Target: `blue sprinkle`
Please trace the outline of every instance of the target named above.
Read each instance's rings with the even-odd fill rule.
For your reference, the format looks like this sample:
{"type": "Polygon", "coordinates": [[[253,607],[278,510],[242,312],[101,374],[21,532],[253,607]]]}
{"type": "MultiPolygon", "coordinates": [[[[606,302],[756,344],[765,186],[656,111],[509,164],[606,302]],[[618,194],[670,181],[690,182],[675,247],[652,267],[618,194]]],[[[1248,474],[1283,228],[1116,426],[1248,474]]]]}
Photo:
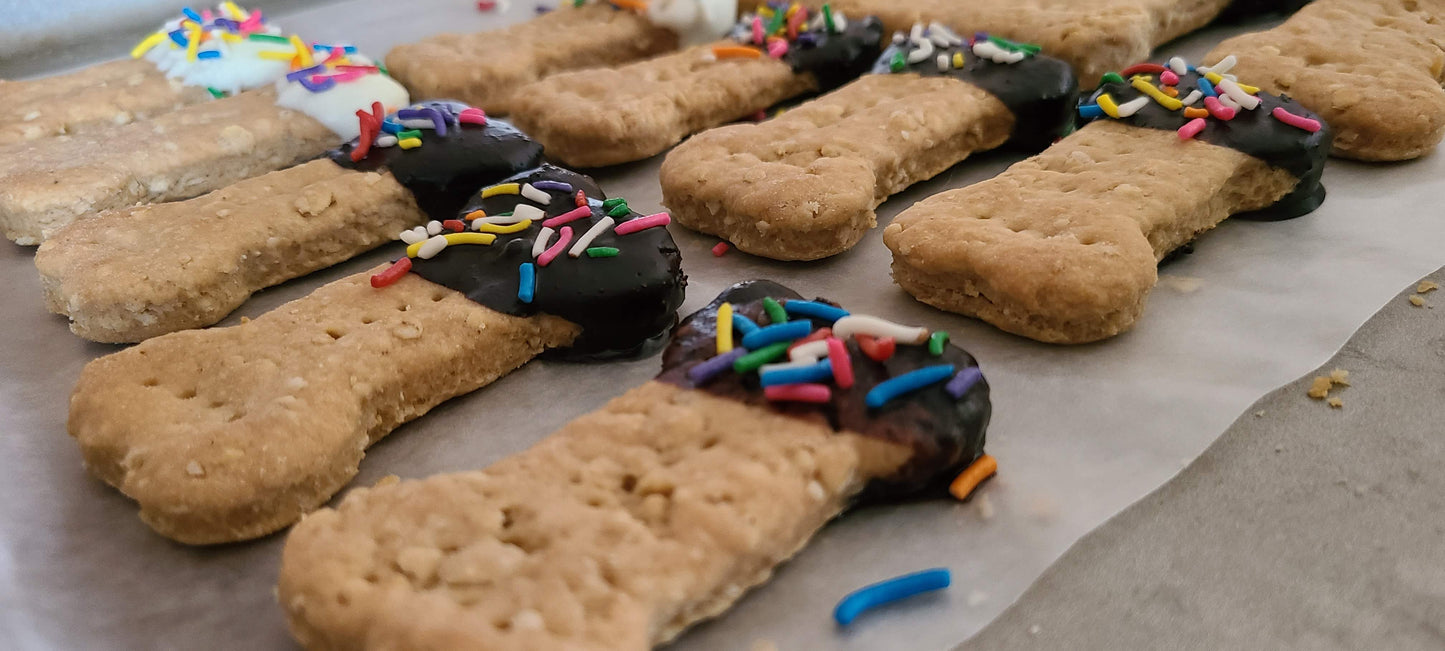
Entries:
{"type": "Polygon", "coordinates": [[[1217,93],[1212,83],[1207,78],[1201,77],[1198,80],[1198,87],[1205,96],[1210,97],[1218,97],[1217,93]]]}
{"type": "Polygon", "coordinates": [[[198,23],[204,22],[200,14],[190,7],[184,7],[181,12],[188,18],[198,23]]]}
{"type": "Polygon", "coordinates": [[[197,59],[219,59],[222,55],[220,51],[216,50],[208,50],[197,52],[197,59]]]}
{"type": "Polygon", "coordinates": [[[695,385],[701,385],[726,370],[731,369],[735,360],[749,352],[743,348],[735,348],[728,352],[711,358],[690,368],[687,372],[688,379],[695,385]]]}
{"type": "Polygon", "coordinates": [[[948,383],[945,387],[946,391],[955,399],[961,399],[982,377],[981,370],[976,366],[970,366],[959,371],[948,383]]]}
{"type": "Polygon", "coordinates": [[[811,322],[802,320],[770,325],[744,335],[741,342],[743,347],[754,350],[773,343],[797,339],[807,336],[812,330],[811,322]]]}
{"type": "Polygon", "coordinates": [[[401,131],[405,130],[401,124],[391,117],[388,117],[384,119],[382,126],[382,131],[392,134],[400,133],[401,131]]]}
{"type": "Polygon", "coordinates": [[[519,282],[517,295],[519,300],[524,303],[530,304],[534,298],[535,286],[535,265],[530,262],[519,264],[519,282]]]}
{"type": "Polygon", "coordinates": [[[818,382],[828,380],[833,377],[832,366],[830,360],[824,360],[809,366],[770,370],[760,374],[760,382],[762,387],[800,383],[818,382]]]}
{"type": "Polygon", "coordinates": [[[787,300],[784,304],[785,310],[792,315],[824,320],[831,323],[849,315],[849,312],[841,308],[815,301],[793,300],[787,300]]]}
{"type": "Polygon", "coordinates": [[[1098,104],[1083,104],[1078,107],[1078,110],[1081,117],[1088,119],[1098,118],[1104,116],[1104,111],[1098,104]]]}
{"type": "Polygon", "coordinates": [[[847,626],[866,610],[904,599],[918,594],[942,589],[948,587],[952,581],[948,568],[935,568],[893,578],[867,586],[850,593],[841,600],[834,611],[834,617],[840,626],[847,626]]]}
{"type": "Polygon", "coordinates": [[[178,30],[170,31],[168,35],[172,41],[181,47],[186,47],[188,44],[188,40],[185,36],[183,30],[176,29],[178,30]]]}
{"type": "Polygon", "coordinates": [[[732,317],[735,336],[743,337],[760,329],[758,325],[746,316],[739,314],[735,312],[732,317]]]}
{"type": "Polygon", "coordinates": [[[865,403],[869,408],[878,408],[897,397],[950,378],[955,373],[955,366],[951,364],[945,364],[925,367],[885,381],[875,386],[866,394],[865,403]]]}

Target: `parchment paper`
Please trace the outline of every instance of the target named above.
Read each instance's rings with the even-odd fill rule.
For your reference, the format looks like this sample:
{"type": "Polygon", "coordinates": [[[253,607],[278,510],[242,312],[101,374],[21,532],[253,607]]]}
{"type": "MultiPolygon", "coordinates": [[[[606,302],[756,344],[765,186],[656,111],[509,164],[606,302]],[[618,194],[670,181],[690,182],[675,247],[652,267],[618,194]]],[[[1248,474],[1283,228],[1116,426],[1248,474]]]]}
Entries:
{"type": "MultiPolygon", "coordinates": [[[[699,627],[674,644],[677,649],[747,649],[755,641],[771,641],[781,649],[949,649],[995,617],[1078,538],[1170,478],[1205,448],[1256,398],[1327,360],[1367,317],[1404,285],[1445,263],[1445,224],[1438,198],[1445,162],[1439,155],[1414,163],[1379,167],[1332,161],[1324,176],[1331,198],[1311,216],[1283,223],[1228,223],[1198,241],[1198,252],[1170,265],[1135,331],[1101,344],[1063,348],[1033,343],[915,302],[889,281],[889,254],[875,229],[854,251],[816,264],[778,264],[733,252],[716,259],[707,251],[716,241],[674,227],[691,278],[685,310],[696,309],[732,281],[768,277],[843,302],[851,309],[944,329],[979,358],[994,390],[995,412],[987,449],[1000,460],[1001,472],[971,505],[941,500],[857,511],[828,526],[798,557],[721,619],[699,627]],[[868,615],[847,630],[837,630],[829,615],[840,596],[866,583],[934,565],[953,569],[955,585],[947,592],[868,615]]],[[[180,547],[156,536],[135,517],[135,505],[83,472],[75,445],[65,433],[67,395],[83,363],[116,348],[82,342],[67,331],[63,319],[45,314],[29,248],[0,244],[0,303],[7,307],[0,344],[0,477],[7,479],[0,505],[0,636],[17,648],[287,648],[290,644],[272,595],[281,537],[207,550],[180,547]]],[[[369,452],[356,483],[368,484],[391,472],[406,478],[482,467],[526,446],[657,372],[656,358],[602,367],[536,362],[397,431],[369,452]]],[[[353,1],[276,17],[314,40],[349,38],[372,53],[442,30],[481,30],[504,20],[464,0],[353,1]]],[[[1020,157],[985,154],[891,200],[880,209],[880,223],[928,194],[989,178],[1020,157]]],[[[610,196],[625,196],[638,210],[660,208],[656,159],[595,172],[610,196]]],[[[254,315],[396,254],[386,249],[258,295],[227,322],[254,315]]],[[[1206,30],[1169,51],[1198,57],[1215,41],[1245,29],[1206,30]]],[[[521,21],[535,5],[518,2],[504,18],[521,21]]]]}

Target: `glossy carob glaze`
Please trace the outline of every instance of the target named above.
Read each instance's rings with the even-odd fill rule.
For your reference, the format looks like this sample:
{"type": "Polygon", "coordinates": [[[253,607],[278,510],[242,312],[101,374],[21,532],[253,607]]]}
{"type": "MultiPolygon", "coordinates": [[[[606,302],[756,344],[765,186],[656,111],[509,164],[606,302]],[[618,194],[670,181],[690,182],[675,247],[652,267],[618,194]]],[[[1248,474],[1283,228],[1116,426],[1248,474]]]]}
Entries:
{"type": "MultiPolygon", "coordinates": [[[[789,50],[780,57],[797,73],[812,73],[818,82],[820,92],[832,89],[851,81],[867,71],[882,46],[884,30],[880,20],[871,16],[854,19],[848,18],[842,32],[830,32],[826,27],[800,31],[797,38],[789,42],[789,50]]],[[[743,18],[731,33],[731,37],[744,44],[761,47],[753,43],[751,18],[743,18]]]]}

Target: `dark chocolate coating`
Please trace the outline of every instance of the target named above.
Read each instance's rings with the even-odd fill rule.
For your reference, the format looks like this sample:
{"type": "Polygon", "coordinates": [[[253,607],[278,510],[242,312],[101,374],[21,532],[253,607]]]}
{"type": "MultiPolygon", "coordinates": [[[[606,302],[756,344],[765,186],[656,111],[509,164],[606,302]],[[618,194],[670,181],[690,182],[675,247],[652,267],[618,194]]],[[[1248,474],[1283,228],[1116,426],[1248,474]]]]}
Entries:
{"type": "MultiPolygon", "coordinates": [[[[861,18],[847,18],[842,33],[829,33],[826,27],[815,30],[802,30],[781,59],[799,73],[812,73],[819,84],[819,91],[831,90],[851,81],[867,71],[883,42],[884,28],[876,17],[869,16],[861,18]]],[[[732,33],[733,39],[752,45],[752,24],[750,18],[745,18],[736,25],[732,33]]]]}
{"type": "MultiPolygon", "coordinates": [[[[433,131],[424,132],[422,146],[408,151],[396,146],[386,148],[372,147],[360,162],[353,162],[349,155],[356,145],[355,140],[329,152],[327,156],[343,167],[365,171],[389,170],[396,180],[410,190],[421,209],[433,220],[451,219],[481,187],[522,171],[536,167],[542,160],[543,147],[506,121],[489,117],[485,126],[451,123],[445,136],[438,135],[433,131]]],[[[446,101],[430,101],[418,105],[460,112],[467,105],[446,101]]]]}
{"type": "Polygon", "coordinates": [[[956,47],[944,48],[936,47],[933,55],[896,73],[891,71],[891,62],[895,53],[902,52],[905,56],[916,47],[906,39],[902,44],[895,43],[883,52],[871,72],[879,74],[901,74],[905,72],[928,76],[948,76],[974,85],[997,97],[1016,118],[1008,146],[1026,151],[1039,151],[1072,131],[1079,92],[1077,80],[1070,66],[1063,61],[1042,55],[1032,55],[1014,64],[998,63],[974,55],[967,43],[956,47]],[[963,53],[964,67],[940,71],[935,60],[940,53],[951,58],[956,51],[963,53]]]}
{"type": "MultiPolygon", "coordinates": [[[[802,297],[780,284],[758,280],[733,285],[704,308],[684,319],[674,331],[672,341],[663,353],[663,368],[657,379],[682,387],[700,390],[808,420],[824,423],[836,431],[854,432],[912,448],[912,457],[893,476],[876,479],[865,488],[862,499],[894,499],[946,490],[947,483],[982,454],[991,410],[988,384],[982,377],[957,401],[939,383],[898,398],[878,409],[869,409],[864,402],[867,392],[882,381],[923,367],[948,363],[959,369],[977,365],[973,357],[956,346],[946,345],[942,357],[933,357],[925,346],[899,344],[893,357],[878,363],[862,353],[851,337],[846,341],[856,380],[849,390],[831,384],[833,399],[825,404],[770,402],[765,397],[756,372],[740,374],[727,370],[698,387],[686,376],[689,368],[716,355],[716,311],[722,302],[731,302],[735,311],[761,325],[769,325],[760,300],[767,295],[780,301],[802,297]]],[[[827,321],[813,320],[814,327],[828,326],[827,321]]]]}
{"type": "Polygon", "coordinates": [[[1225,23],[1236,22],[1257,17],[1262,15],[1277,14],[1290,14],[1309,4],[1310,0],[1235,0],[1216,18],[1216,22],[1225,23]]]}
{"type": "MultiPolygon", "coordinates": [[[[500,312],[522,316],[544,313],[560,317],[581,326],[582,332],[571,347],[551,354],[571,359],[600,359],[651,354],[676,320],[676,311],[683,301],[686,278],[681,269],[681,255],[666,228],[656,227],[621,236],[609,231],[595,240],[590,247],[618,247],[619,255],[609,258],[570,257],[564,252],[546,267],[536,266],[535,298],[528,304],[518,298],[519,266],[527,261],[536,264],[530,250],[543,225],[535,220],[530,228],[514,234],[498,234],[492,245],[461,245],[449,247],[432,259],[414,258],[412,270],[427,280],[463,293],[473,301],[500,312]]],[[[550,180],[571,184],[573,191],[544,190],[551,198],[550,205],[540,206],[549,218],[575,209],[575,191],[584,190],[594,215],[566,224],[574,230],[573,243],[605,213],[601,206],[604,194],[591,178],[565,169],[547,164],[502,181],[524,183],[550,180]]],[[[519,195],[497,195],[483,199],[478,196],[466,205],[462,214],[480,209],[491,215],[512,211],[519,204],[536,205],[519,195]]],[[[640,215],[633,213],[617,220],[619,224],[640,215]]]]}
{"type": "MultiPolygon", "coordinates": [[[[1294,189],[1270,207],[1255,212],[1238,214],[1235,218],[1270,220],[1290,219],[1312,212],[1325,200],[1325,190],[1320,181],[1326,159],[1331,149],[1332,132],[1320,117],[1286,96],[1276,96],[1262,91],[1256,94],[1262,102],[1253,110],[1238,109],[1232,121],[1206,117],[1206,127],[1194,138],[1215,145],[1234,149],[1264,161],[1272,166],[1284,169],[1300,179],[1294,189]],[[1293,114],[1318,120],[1323,128],[1313,133],[1282,123],[1270,113],[1276,107],[1283,107],[1293,114]]],[[[1175,131],[1191,120],[1180,111],[1171,111],[1152,100],[1134,115],[1119,120],[1135,126],[1175,131]]],[[[1089,98],[1088,103],[1097,103],[1097,98],[1107,91],[1118,105],[1145,95],[1132,87],[1127,80],[1123,83],[1113,82],[1102,84],[1089,98]]],[[[1197,86],[1201,74],[1191,71],[1180,77],[1178,88],[1181,99],[1197,86]]],[[[1205,108],[1201,99],[1194,107],[1205,108]]],[[[1152,75],[1157,85],[1158,73],[1152,75]]]]}

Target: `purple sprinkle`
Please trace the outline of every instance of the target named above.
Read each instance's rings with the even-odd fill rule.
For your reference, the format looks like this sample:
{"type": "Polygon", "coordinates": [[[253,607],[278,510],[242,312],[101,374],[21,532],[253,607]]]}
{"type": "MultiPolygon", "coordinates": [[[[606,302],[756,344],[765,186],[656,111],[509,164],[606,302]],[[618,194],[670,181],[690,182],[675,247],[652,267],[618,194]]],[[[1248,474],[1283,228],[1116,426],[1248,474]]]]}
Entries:
{"type": "Polygon", "coordinates": [[[433,122],[436,135],[441,136],[447,136],[447,124],[446,119],[442,113],[436,109],[428,107],[420,110],[421,116],[425,119],[429,119],[433,122]]]}
{"type": "Polygon", "coordinates": [[[988,32],[976,32],[974,35],[974,41],[988,41],[988,32]]]}
{"type": "Polygon", "coordinates": [[[981,370],[976,366],[969,366],[961,370],[946,384],[945,389],[954,399],[961,399],[982,376],[981,370]]]}
{"type": "Polygon", "coordinates": [[[534,11],[538,14],[543,14],[551,11],[554,9],[550,6],[542,4],[537,4],[534,11]]]}
{"type": "Polygon", "coordinates": [[[549,190],[568,193],[572,193],[574,189],[573,186],[567,183],[549,180],[533,181],[532,186],[540,190],[549,190]]]}
{"type": "Polygon", "coordinates": [[[812,32],[803,32],[798,34],[796,41],[796,44],[803,46],[814,46],[817,42],[817,35],[812,32]]]}
{"type": "Polygon", "coordinates": [[[336,85],[335,80],[329,77],[321,78],[321,82],[316,82],[315,78],[309,79],[305,77],[301,77],[298,81],[303,87],[312,92],[321,92],[329,89],[336,85]]]}
{"type": "Polygon", "coordinates": [[[420,119],[424,117],[420,109],[402,109],[396,112],[395,116],[399,119],[403,120],[420,119]]]}
{"type": "Polygon", "coordinates": [[[696,385],[701,385],[721,373],[732,368],[733,362],[747,353],[746,349],[739,347],[726,353],[715,356],[690,368],[687,372],[688,379],[696,385]]]}
{"type": "Polygon", "coordinates": [[[286,74],[287,81],[292,82],[296,82],[301,80],[306,77],[316,74],[324,73],[326,69],[324,65],[317,65],[286,74]]]}

